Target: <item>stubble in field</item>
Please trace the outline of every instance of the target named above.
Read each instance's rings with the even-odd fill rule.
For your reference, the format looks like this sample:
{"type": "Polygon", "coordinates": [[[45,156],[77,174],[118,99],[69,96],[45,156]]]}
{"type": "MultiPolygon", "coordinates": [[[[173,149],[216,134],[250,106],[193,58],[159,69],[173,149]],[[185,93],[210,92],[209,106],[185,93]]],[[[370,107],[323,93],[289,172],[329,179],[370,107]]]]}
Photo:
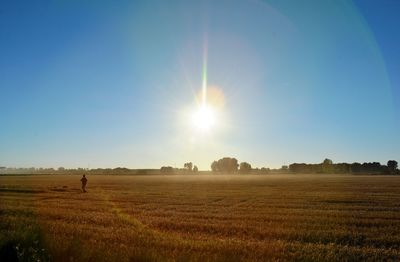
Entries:
{"type": "Polygon", "coordinates": [[[251,176],[88,176],[88,194],[80,193],[78,176],[56,176],[10,176],[0,177],[0,247],[13,246],[20,259],[35,258],[40,260],[73,261],[166,261],[170,260],[219,261],[312,260],[338,261],[343,260],[400,260],[400,177],[378,176],[291,175],[251,176]]]}

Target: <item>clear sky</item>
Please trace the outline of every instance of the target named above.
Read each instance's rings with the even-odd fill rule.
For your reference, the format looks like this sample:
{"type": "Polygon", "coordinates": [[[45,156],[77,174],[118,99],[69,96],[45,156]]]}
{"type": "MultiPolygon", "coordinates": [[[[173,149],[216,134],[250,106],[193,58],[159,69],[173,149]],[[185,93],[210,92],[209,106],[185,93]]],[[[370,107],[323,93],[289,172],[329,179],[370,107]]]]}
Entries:
{"type": "Polygon", "coordinates": [[[0,166],[39,167],[104,167],[157,168],[163,165],[182,167],[184,162],[191,161],[202,169],[209,169],[211,162],[225,156],[232,156],[256,166],[278,167],[294,162],[320,163],[326,156],[336,162],[352,162],[400,160],[400,15],[400,0],[323,1],[147,1],[60,1],[3,1],[0,7],[0,166]],[[216,103],[215,125],[206,132],[199,132],[193,125],[192,111],[196,111],[205,73],[207,68],[208,101],[216,103]]]}

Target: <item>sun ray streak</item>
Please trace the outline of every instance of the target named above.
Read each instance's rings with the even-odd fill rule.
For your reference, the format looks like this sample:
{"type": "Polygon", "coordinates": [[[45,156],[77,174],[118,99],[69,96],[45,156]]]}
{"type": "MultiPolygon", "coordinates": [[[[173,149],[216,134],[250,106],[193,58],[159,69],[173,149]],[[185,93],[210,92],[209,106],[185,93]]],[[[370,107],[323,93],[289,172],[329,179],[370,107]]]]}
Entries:
{"type": "Polygon", "coordinates": [[[202,106],[205,106],[207,102],[206,99],[207,101],[207,56],[208,50],[207,41],[205,41],[204,46],[203,57],[202,76],[202,106]]]}

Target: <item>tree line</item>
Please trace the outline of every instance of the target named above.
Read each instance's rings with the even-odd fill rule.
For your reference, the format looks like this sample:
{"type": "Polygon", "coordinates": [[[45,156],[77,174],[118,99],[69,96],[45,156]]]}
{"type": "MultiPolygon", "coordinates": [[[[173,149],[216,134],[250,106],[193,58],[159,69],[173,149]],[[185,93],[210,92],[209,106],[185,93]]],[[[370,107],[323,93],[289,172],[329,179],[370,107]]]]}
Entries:
{"type": "Polygon", "coordinates": [[[335,174],[400,174],[398,167],[398,162],[394,160],[389,160],[386,165],[383,165],[378,162],[350,163],[335,163],[330,159],[326,158],[320,163],[315,164],[297,163],[293,163],[289,165],[285,165],[278,169],[270,169],[265,167],[259,168],[252,168],[251,164],[244,162],[239,163],[239,161],[235,158],[225,157],[211,162],[211,169],[213,173],[236,174],[234,173],[245,174],[256,174],[279,173],[307,173],[322,174],[326,173],[335,174]]]}
{"type": "MultiPolygon", "coordinates": [[[[394,160],[388,160],[385,166],[378,162],[350,163],[333,163],[333,161],[327,158],[320,163],[315,164],[299,163],[293,163],[289,165],[285,165],[278,169],[272,169],[264,167],[258,168],[253,168],[251,164],[247,162],[239,162],[236,158],[230,157],[225,157],[214,161],[210,165],[212,173],[217,174],[257,174],[280,173],[289,173],[298,174],[302,173],[315,174],[379,174],[400,175],[398,167],[398,162],[394,160]]],[[[191,162],[187,162],[183,164],[183,168],[179,168],[168,166],[163,166],[159,169],[131,169],[122,167],[112,168],[98,168],[94,169],[82,168],[69,169],[62,167],[57,169],[51,168],[14,168],[0,167],[0,174],[90,174],[117,175],[143,175],[170,174],[195,174],[199,173],[198,167],[191,162]]]]}
{"type": "Polygon", "coordinates": [[[256,173],[268,173],[272,172],[277,173],[309,173],[322,174],[326,173],[335,174],[400,174],[398,167],[398,162],[394,160],[389,160],[386,165],[383,165],[378,162],[352,163],[335,163],[330,159],[326,158],[322,162],[317,164],[293,163],[288,166],[284,165],[279,169],[268,169],[264,167],[260,169],[251,167],[251,164],[244,162],[239,163],[236,158],[224,157],[211,163],[211,170],[215,173],[225,173],[229,174],[240,173],[245,174],[256,173]]]}
{"type": "Polygon", "coordinates": [[[295,173],[334,173],[338,174],[351,173],[358,174],[356,173],[371,174],[400,174],[398,168],[398,162],[394,160],[389,160],[386,165],[382,165],[378,162],[374,162],[354,163],[333,163],[333,161],[329,159],[325,159],[322,163],[316,164],[294,163],[289,166],[289,171],[295,173]]]}

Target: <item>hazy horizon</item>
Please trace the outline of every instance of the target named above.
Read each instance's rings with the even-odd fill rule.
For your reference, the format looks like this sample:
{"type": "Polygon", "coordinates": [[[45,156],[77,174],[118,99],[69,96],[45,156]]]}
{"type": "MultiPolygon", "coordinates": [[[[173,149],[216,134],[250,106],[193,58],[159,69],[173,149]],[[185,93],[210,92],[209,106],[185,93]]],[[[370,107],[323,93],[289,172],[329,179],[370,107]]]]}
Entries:
{"type": "Polygon", "coordinates": [[[0,166],[17,167],[113,168],[117,167],[138,168],[183,167],[184,162],[192,162],[202,170],[208,170],[212,161],[227,156],[251,163],[255,167],[277,168],[295,162],[320,163],[326,157],[336,162],[367,162],[378,161],[384,164],[391,159],[400,160],[400,60],[399,1],[305,1],[300,5],[290,1],[143,1],[101,2],[61,1],[45,4],[7,2],[0,9],[0,92],[0,166]],[[206,104],[212,106],[212,113],[201,107],[206,104]]]}

